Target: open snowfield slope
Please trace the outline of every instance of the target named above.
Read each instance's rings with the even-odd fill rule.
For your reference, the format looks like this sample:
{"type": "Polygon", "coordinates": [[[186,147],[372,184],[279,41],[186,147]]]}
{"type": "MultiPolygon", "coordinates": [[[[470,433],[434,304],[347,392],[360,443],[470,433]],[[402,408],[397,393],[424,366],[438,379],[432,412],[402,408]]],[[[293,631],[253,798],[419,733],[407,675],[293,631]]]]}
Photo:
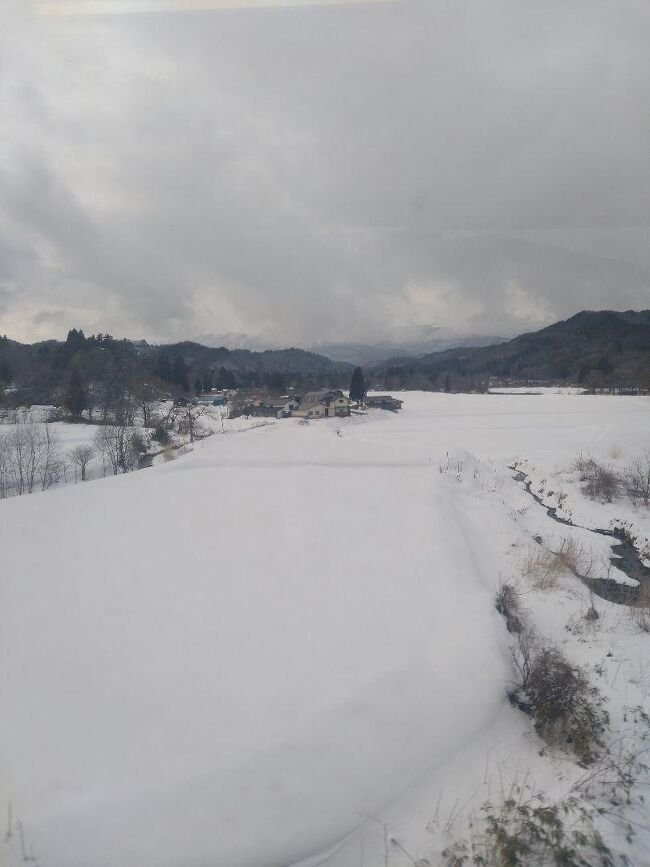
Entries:
{"type": "MultiPolygon", "coordinates": [[[[489,485],[475,478],[483,499],[474,513],[470,495],[437,469],[441,459],[466,451],[503,465],[519,455],[568,463],[579,449],[598,448],[633,432],[640,446],[650,425],[650,402],[643,399],[575,396],[459,396],[406,393],[403,412],[301,424],[292,420],[237,434],[211,437],[183,459],[136,473],[0,502],[0,733],[2,802],[10,803],[43,867],[170,867],[286,865],[332,846],[425,773],[434,774],[451,756],[472,750],[501,719],[509,674],[505,628],[492,606],[499,552],[510,543],[503,493],[491,508],[489,485]]],[[[357,849],[336,864],[362,863],[357,849]]]]}

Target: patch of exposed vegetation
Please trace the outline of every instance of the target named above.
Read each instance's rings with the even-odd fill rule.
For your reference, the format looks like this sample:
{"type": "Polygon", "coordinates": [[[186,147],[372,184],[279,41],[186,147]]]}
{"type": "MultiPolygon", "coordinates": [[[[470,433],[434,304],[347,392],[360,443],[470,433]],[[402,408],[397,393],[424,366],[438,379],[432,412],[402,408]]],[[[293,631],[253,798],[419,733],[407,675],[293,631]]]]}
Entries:
{"type": "Polygon", "coordinates": [[[512,702],[533,718],[536,731],[545,742],[551,746],[571,750],[582,765],[589,765],[597,758],[604,746],[603,736],[608,722],[608,714],[603,708],[604,700],[597,688],[591,685],[584,672],[570,663],[557,648],[547,646],[537,650],[535,639],[523,632],[512,654],[520,677],[510,696],[512,702]]]}
{"type": "Polygon", "coordinates": [[[480,821],[471,825],[469,839],[457,842],[443,852],[444,864],[449,867],[539,867],[614,867],[617,861],[594,825],[593,812],[575,797],[553,804],[547,803],[540,795],[526,802],[513,797],[507,798],[501,805],[484,804],[480,821]]]}
{"type": "Polygon", "coordinates": [[[508,582],[500,585],[495,598],[495,606],[497,611],[504,617],[508,631],[513,634],[518,634],[522,632],[524,628],[524,619],[520,599],[520,595],[513,583],[508,582]]]}

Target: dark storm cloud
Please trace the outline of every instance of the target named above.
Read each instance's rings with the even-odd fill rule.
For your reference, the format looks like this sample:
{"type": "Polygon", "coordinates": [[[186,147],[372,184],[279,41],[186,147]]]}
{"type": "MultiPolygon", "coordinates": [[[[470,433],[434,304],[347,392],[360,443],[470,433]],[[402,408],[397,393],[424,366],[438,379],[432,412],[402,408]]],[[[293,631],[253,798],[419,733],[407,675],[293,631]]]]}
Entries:
{"type": "Polygon", "coordinates": [[[0,11],[0,95],[3,117],[0,171],[0,266],[9,297],[0,328],[22,338],[49,336],[47,314],[60,316],[59,333],[72,325],[162,339],[214,332],[250,333],[274,343],[308,344],[336,340],[390,338],[393,331],[432,325],[503,334],[538,325],[587,307],[650,307],[650,187],[647,154],[650,141],[650,20],[646,3],[636,2],[422,2],[405,0],[401,3],[303,8],[242,9],[207,13],[86,17],[29,15],[24,3],[9,3],[0,11]]]}

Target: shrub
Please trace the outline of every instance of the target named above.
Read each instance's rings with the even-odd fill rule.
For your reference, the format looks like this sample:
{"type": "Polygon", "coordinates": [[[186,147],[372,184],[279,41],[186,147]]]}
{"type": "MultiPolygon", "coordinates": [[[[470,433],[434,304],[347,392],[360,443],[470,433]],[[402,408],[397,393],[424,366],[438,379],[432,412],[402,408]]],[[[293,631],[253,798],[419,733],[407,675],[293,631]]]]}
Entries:
{"type": "Polygon", "coordinates": [[[495,604],[496,610],[505,618],[507,630],[511,633],[516,634],[521,633],[524,627],[523,622],[523,616],[520,603],[519,595],[515,586],[511,583],[504,583],[498,589],[495,600],[495,604]]]}
{"type": "Polygon", "coordinates": [[[581,452],[575,460],[572,468],[579,473],[581,481],[585,480],[591,463],[593,463],[593,459],[589,456],[585,457],[581,452]]]}
{"type": "Polygon", "coordinates": [[[650,504],[650,452],[641,458],[637,459],[628,465],[624,473],[624,481],[626,492],[634,504],[641,502],[647,508],[650,504]]]}
{"type": "Polygon", "coordinates": [[[636,597],[629,607],[628,612],[630,619],[634,626],[641,632],[650,632],[650,587],[646,584],[640,584],[636,597]]]}
{"type": "Polygon", "coordinates": [[[133,462],[135,463],[141,459],[143,455],[145,455],[147,451],[147,444],[146,439],[141,432],[137,430],[133,430],[130,435],[129,442],[129,448],[133,456],[133,462]]]}
{"type": "Polygon", "coordinates": [[[578,541],[571,537],[565,537],[562,541],[558,550],[554,551],[543,546],[540,541],[536,546],[531,546],[525,551],[522,567],[523,574],[529,577],[535,590],[547,591],[555,589],[558,585],[558,576],[567,571],[581,578],[589,577],[593,569],[594,561],[593,554],[578,541]]]}
{"type": "Polygon", "coordinates": [[[158,424],[155,428],[152,434],[152,439],[158,442],[162,447],[170,443],[170,437],[168,431],[162,426],[158,424]]]}
{"type": "Polygon", "coordinates": [[[583,577],[588,577],[592,571],[593,565],[593,557],[583,545],[575,539],[571,537],[565,537],[562,541],[559,550],[553,553],[559,570],[569,571],[575,575],[579,575],[583,577]]]}
{"type": "Polygon", "coordinates": [[[584,458],[580,457],[575,461],[574,468],[580,473],[580,477],[583,484],[583,492],[592,499],[600,500],[611,503],[620,491],[621,480],[616,472],[607,466],[600,464],[592,458],[584,458]]]}
{"type": "Polygon", "coordinates": [[[547,647],[536,653],[531,653],[531,648],[526,648],[527,658],[516,660],[521,676],[520,682],[511,695],[511,701],[533,717],[536,731],[550,745],[571,749],[582,764],[591,764],[603,746],[602,736],[608,721],[607,713],[602,710],[603,699],[597,689],[591,685],[583,672],[569,663],[559,650],[547,647]]]}
{"type": "Polygon", "coordinates": [[[497,807],[489,802],[481,807],[484,818],[478,831],[472,826],[469,840],[458,842],[442,852],[446,867],[463,867],[468,864],[477,867],[587,867],[614,867],[614,857],[594,826],[593,813],[573,797],[552,805],[548,804],[540,795],[526,802],[510,797],[497,807]]]}
{"type": "Polygon", "coordinates": [[[537,545],[528,547],[524,554],[522,566],[523,574],[530,578],[534,589],[545,591],[555,589],[557,586],[560,567],[554,554],[539,543],[537,545]]]}

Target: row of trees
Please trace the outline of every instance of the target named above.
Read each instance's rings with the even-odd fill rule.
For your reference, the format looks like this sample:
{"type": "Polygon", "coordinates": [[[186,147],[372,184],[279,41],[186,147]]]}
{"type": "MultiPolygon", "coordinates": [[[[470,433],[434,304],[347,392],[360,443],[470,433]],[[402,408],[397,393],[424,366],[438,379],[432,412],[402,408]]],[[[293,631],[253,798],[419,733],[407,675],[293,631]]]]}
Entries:
{"type": "Polygon", "coordinates": [[[6,413],[6,423],[0,426],[0,498],[30,493],[73,480],[87,481],[89,467],[93,461],[100,463],[102,475],[127,473],[144,465],[152,442],[157,442],[161,448],[170,443],[174,434],[193,442],[207,433],[202,421],[208,413],[208,408],[191,404],[174,407],[163,413],[149,407],[136,426],[128,416],[117,423],[98,425],[92,443],[81,443],[67,453],[52,423],[35,421],[31,411],[6,413]]]}
{"type": "Polygon", "coordinates": [[[109,471],[114,474],[127,473],[139,467],[147,449],[146,439],[140,430],[122,425],[98,426],[93,444],[87,443],[78,445],[66,453],[58,436],[49,424],[26,423],[6,426],[6,430],[0,433],[0,499],[45,490],[54,485],[74,480],[86,481],[88,477],[88,467],[94,459],[101,459],[103,476],[109,471]]]}
{"type": "Polygon", "coordinates": [[[0,498],[42,491],[61,481],[67,481],[68,474],[79,472],[82,480],[86,480],[86,469],[95,452],[92,446],[79,445],[65,455],[60,439],[49,424],[26,423],[6,426],[7,430],[0,432],[0,498]]]}

